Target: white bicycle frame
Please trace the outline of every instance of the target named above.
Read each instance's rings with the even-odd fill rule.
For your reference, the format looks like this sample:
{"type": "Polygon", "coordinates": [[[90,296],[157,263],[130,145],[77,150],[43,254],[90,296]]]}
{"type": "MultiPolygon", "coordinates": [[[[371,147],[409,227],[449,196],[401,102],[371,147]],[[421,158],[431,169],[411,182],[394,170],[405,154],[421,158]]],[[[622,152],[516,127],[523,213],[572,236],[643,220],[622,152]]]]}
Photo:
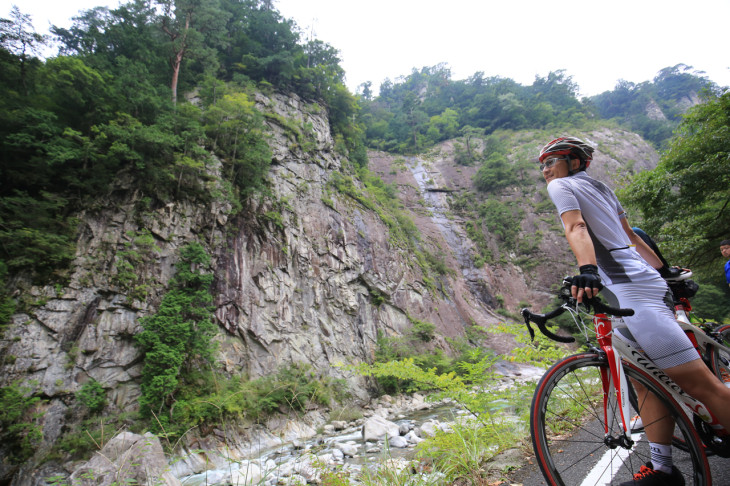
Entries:
{"type": "MultiPolygon", "coordinates": [[[[621,416],[624,436],[627,440],[631,439],[629,392],[627,380],[621,361],[625,360],[631,362],[657,382],[666,393],[672,397],[690,413],[697,415],[722,436],[728,433],[704,404],[686,393],[641,351],[622,338],[613,339],[616,330],[626,326],[622,318],[611,318],[603,314],[596,314],[593,319],[599,345],[606,354],[609,366],[609,371],[602,371],[602,382],[604,397],[604,418],[607,418],[609,393],[615,391],[621,416]]],[[[708,344],[719,348],[730,355],[730,349],[716,342],[703,331],[690,323],[686,315],[680,316],[678,311],[678,323],[688,335],[700,354],[707,349],[708,344]]],[[[608,434],[608,421],[604,420],[605,433],[608,434]]]]}

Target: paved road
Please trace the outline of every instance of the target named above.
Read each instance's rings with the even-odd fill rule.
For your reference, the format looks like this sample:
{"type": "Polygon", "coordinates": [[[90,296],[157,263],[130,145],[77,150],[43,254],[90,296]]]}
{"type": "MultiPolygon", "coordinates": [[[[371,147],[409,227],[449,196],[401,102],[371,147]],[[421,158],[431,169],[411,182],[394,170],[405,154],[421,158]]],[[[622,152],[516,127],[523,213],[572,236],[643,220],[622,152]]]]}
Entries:
{"type": "MultiPolygon", "coordinates": [[[[547,484],[543,477],[539,467],[533,457],[530,463],[509,474],[510,483],[515,484],[521,484],[525,486],[539,486],[547,484]]],[[[710,463],[713,486],[730,486],[730,458],[722,458],[715,456],[708,457],[710,463]]],[[[566,461],[573,462],[579,460],[586,454],[581,450],[566,450],[564,452],[566,461]]],[[[600,461],[600,457],[593,457],[583,462],[586,468],[590,468],[594,465],[588,462],[593,461],[593,463],[600,461]]],[[[599,480],[594,481],[590,484],[603,485],[608,484],[606,477],[599,480]]],[[[577,480],[571,481],[568,478],[567,486],[579,486],[581,483],[577,480]]],[[[609,484],[617,484],[630,478],[628,475],[614,480],[617,482],[609,484]]],[[[676,465],[682,471],[683,467],[681,460],[676,465]]]]}

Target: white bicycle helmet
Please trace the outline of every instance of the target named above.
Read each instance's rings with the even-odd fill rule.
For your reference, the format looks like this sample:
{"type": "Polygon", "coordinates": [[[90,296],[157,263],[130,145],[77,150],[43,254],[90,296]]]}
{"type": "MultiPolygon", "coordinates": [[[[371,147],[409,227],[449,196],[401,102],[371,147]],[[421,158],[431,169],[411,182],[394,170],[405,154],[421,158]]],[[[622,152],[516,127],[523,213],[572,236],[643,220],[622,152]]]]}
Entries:
{"type": "Polygon", "coordinates": [[[562,137],[551,141],[544,146],[540,152],[539,159],[540,164],[547,157],[551,155],[567,155],[578,158],[581,162],[581,166],[579,170],[585,170],[590,164],[592,160],[594,148],[589,145],[585,142],[575,137],[562,137]]]}

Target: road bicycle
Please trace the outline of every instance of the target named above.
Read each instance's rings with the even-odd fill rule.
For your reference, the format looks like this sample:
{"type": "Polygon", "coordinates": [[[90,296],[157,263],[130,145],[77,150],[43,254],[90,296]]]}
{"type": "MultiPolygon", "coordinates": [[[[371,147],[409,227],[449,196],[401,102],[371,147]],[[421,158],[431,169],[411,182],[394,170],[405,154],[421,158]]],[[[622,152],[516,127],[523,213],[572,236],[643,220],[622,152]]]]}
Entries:
{"type": "MultiPolygon", "coordinates": [[[[531,407],[530,427],[536,460],[548,484],[565,486],[618,484],[632,479],[634,473],[650,460],[649,444],[643,430],[653,424],[638,425],[637,419],[649,393],[654,396],[666,407],[668,417],[674,419],[673,454],[674,463],[684,476],[686,485],[711,485],[711,478],[708,455],[730,456],[730,441],[728,434],[704,404],[685,393],[642,352],[624,338],[633,338],[621,317],[633,315],[632,309],[615,309],[594,298],[580,305],[570,295],[571,278],[566,278],[558,294],[562,304],[546,314],[535,314],[526,309],[521,311],[530,334],[534,340],[533,322],[546,337],[561,343],[575,342],[575,337],[555,334],[545,326],[548,321],[568,311],[588,343],[589,350],[560,360],[547,371],[537,385],[531,407]]],[[[686,332],[704,361],[718,377],[730,376],[730,326],[695,326],[689,319],[690,303],[677,298],[675,304],[679,324],[686,332]]]]}

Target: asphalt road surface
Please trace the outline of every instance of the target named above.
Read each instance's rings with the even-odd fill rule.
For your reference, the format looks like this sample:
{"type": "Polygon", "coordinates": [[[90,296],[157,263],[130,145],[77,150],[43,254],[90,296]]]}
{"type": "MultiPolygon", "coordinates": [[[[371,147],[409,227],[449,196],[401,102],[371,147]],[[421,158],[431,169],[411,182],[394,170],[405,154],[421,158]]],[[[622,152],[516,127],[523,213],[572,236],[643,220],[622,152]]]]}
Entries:
{"type": "MultiPolygon", "coordinates": [[[[509,479],[511,484],[521,484],[525,486],[538,486],[547,484],[533,456],[530,464],[508,474],[509,479]]],[[[713,486],[730,486],[730,458],[723,458],[716,456],[709,456],[708,460],[710,464],[713,486]]],[[[594,466],[602,460],[603,451],[585,460],[585,450],[576,448],[566,448],[561,456],[566,462],[571,463],[582,460],[581,466],[586,465],[583,469],[600,470],[604,468],[594,466]]],[[[599,485],[618,484],[631,478],[629,471],[625,471],[614,478],[603,476],[599,473],[594,475],[588,484],[592,485],[599,485]]],[[[564,478],[567,486],[579,486],[586,484],[575,478],[564,478]]],[[[674,463],[679,469],[683,469],[683,461],[680,456],[674,463]]],[[[633,461],[637,468],[641,461],[633,461]]]]}

